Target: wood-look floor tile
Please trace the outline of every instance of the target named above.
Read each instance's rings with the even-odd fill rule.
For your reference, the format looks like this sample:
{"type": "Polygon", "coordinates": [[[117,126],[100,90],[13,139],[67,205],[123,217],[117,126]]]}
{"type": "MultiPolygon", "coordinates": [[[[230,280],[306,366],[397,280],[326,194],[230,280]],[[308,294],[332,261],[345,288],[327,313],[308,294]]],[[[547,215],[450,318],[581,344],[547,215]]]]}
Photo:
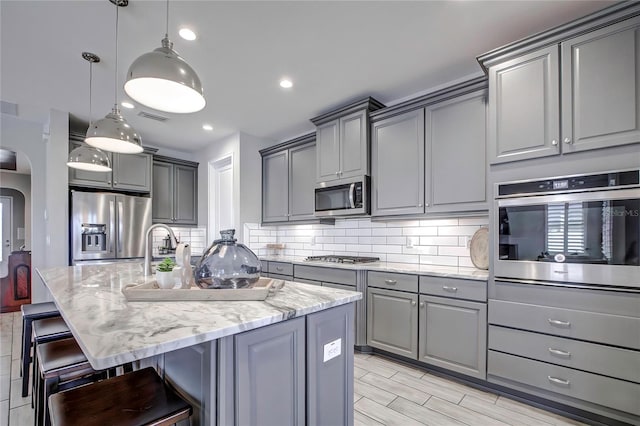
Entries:
{"type": "Polygon", "coordinates": [[[375,420],[356,410],[354,410],[354,426],[382,426],[382,424],[375,420]]]}
{"type": "Polygon", "coordinates": [[[416,404],[398,396],[388,407],[398,412],[428,425],[437,426],[459,426],[464,424],[450,417],[421,405],[416,404]]]}
{"type": "Polygon", "coordinates": [[[422,378],[423,380],[428,381],[434,384],[439,386],[443,386],[449,388],[465,394],[472,395],[478,398],[486,401],[491,403],[495,403],[499,395],[487,392],[450,380],[431,374],[425,374],[422,378]]]}
{"type": "Polygon", "coordinates": [[[522,425],[535,426],[551,425],[551,424],[543,421],[509,409],[477,398],[471,395],[466,395],[459,405],[482,414],[489,416],[502,422],[516,426],[522,425]]]}
{"type": "Polygon", "coordinates": [[[371,354],[367,354],[356,352],[354,354],[354,359],[366,360],[367,359],[371,358],[372,356],[371,354]]]}
{"type": "Polygon", "coordinates": [[[355,378],[359,378],[363,376],[368,373],[368,371],[362,368],[358,367],[354,365],[354,376],[355,378]]]}
{"type": "Polygon", "coordinates": [[[6,355],[4,356],[0,356],[0,375],[10,375],[11,371],[11,357],[10,355],[6,355]]]}
{"type": "Polygon", "coordinates": [[[524,414],[530,417],[552,424],[560,426],[572,426],[583,425],[583,423],[568,418],[548,411],[525,404],[502,396],[500,396],[496,402],[496,405],[502,407],[507,408],[512,411],[524,414]]]}
{"type": "Polygon", "coordinates": [[[377,375],[373,373],[369,373],[358,380],[380,388],[411,401],[421,405],[428,400],[431,395],[422,391],[416,389],[399,382],[377,375]]]}
{"type": "Polygon", "coordinates": [[[25,405],[29,405],[31,408],[31,398],[30,393],[31,389],[29,387],[29,394],[26,398],[21,396],[22,383],[21,379],[17,380],[13,380],[9,383],[11,383],[10,394],[10,405],[11,409],[25,405]]]}
{"type": "Polygon", "coordinates": [[[387,407],[370,400],[367,398],[363,398],[355,404],[355,409],[381,423],[387,426],[422,426],[425,424],[414,420],[387,407]]]}
{"type": "Polygon", "coordinates": [[[9,402],[10,401],[6,400],[0,402],[0,426],[8,426],[9,418],[9,402]]]}
{"type": "Polygon", "coordinates": [[[354,392],[378,403],[386,406],[398,396],[377,387],[361,381],[360,379],[354,379],[354,392]]]}
{"type": "Polygon", "coordinates": [[[485,426],[489,425],[496,426],[505,426],[507,424],[498,420],[449,402],[435,397],[431,397],[424,406],[451,417],[461,422],[471,426],[485,426]]]}
{"type": "Polygon", "coordinates": [[[10,396],[10,386],[11,382],[10,377],[9,375],[3,375],[1,376],[0,377],[0,401],[8,401],[10,396]]]}
{"type": "Polygon", "coordinates": [[[354,393],[354,403],[358,401],[359,399],[363,397],[363,396],[355,392],[354,393]]]}
{"type": "Polygon", "coordinates": [[[389,378],[390,377],[397,373],[397,371],[385,365],[377,363],[372,363],[369,359],[365,360],[358,358],[354,358],[354,365],[367,371],[377,374],[377,375],[389,378]]]}
{"type": "Polygon", "coordinates": [[[9,412],[9,426],[26,426],[34,424],[34,411],[30,405],[25,405],[15,408],[11,408],[9,412]]]}
{"type": "Polygon", "coordinates": [[[424,376],[425,372],[421,370],[409,366],[383,357],[375,356],[366,361],[370,363],[379,365],[383,367],[389,368],[397,372],[401,372],[411,376],[419,378],[424,376]]]}
{"type": "Polygon", "coordinates": [[[12,348],[11,353],[12,359],[20,359],[21,351],[21,334],[14,333],[14,335],[12,341],[12,348]]]}
{"type": "Polygon", "coordinates": [[[11,380],[19,379],[21,377],[20,375],[21,361],[19,360],[11,360],[11,368],[10,372],[11,380]]]}
{"type": "Polygon", "coordinates": [[[464,396],[464,393],[442,386],[436,385],[428,381],[410,376],[403,373],[398,373],[392,377],[391,380],[398,382],[430,395],[436,396],[440,398],[453,403],[456,404],[460,402],[464,396]]]}

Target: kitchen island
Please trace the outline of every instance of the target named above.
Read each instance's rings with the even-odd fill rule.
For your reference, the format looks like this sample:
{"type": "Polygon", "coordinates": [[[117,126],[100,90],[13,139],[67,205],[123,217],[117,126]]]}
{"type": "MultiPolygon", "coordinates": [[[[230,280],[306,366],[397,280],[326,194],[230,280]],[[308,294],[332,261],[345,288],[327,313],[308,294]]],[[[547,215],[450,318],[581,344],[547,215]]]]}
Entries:
{"type": "Polygon", "coordinates": [[[154,365],[170,384],[194,405],[193,424],[211,425],[246,424],[353,424],[353,302],[361,298],[361,293],[290,282],[263,301],[215,302],[128,302],[122,293],[124,286],[146,283],[141,263],[117,263],[113,264],[53,268],[37,270],[76,339],[94,368],[103,369],[135,361],[143,365],[154,365]]]}

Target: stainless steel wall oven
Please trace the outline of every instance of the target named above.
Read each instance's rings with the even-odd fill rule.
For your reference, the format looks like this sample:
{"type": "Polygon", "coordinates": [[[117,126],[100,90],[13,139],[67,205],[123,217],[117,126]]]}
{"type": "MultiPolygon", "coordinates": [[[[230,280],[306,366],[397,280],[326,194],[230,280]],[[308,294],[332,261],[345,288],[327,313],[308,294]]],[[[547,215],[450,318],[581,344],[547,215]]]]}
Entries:
{"type": "Polygon", "coordinates": [[[496,184],[496,205],[493,221],[494,276],[498,279],[514,279],[626,287],[640,289],[640,169],[496,184]]]}

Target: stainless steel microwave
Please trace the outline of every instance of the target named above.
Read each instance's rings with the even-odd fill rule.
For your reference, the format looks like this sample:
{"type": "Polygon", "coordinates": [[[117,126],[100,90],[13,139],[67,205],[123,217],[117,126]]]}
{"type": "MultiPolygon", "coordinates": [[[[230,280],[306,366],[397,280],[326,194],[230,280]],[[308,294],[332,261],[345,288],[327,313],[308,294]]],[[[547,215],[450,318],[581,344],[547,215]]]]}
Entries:
{"type": "Polygon", "coordinates": [[[320,217],[345,216],[366,215],[370,214],[370,199],[369,195],[370,185],[370,176],[361,176],[350,179],[343,179],[337,182],[324,182],[317,185],[315,189],[315,216],[320,217]]]}
{"type": "Polygon", "coordinates": [[[496,209],[494,219],[494,274],[496,278],[616,286],[640,289],[640,170],[630,170],[497,184],[496,209]]]}

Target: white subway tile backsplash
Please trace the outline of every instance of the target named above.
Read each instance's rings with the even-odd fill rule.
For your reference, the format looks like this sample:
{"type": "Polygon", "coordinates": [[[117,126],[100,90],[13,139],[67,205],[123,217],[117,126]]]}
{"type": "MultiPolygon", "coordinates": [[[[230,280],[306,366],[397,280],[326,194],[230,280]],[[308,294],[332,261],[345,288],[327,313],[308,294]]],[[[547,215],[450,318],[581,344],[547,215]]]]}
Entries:
{"type": "Polygon", "coordinates": [[[343,244],[324,244],[324,250],[335,251],[345,251],[345,245],[343,244]]]}
{"type": "Polygon", "coordinates": [[[343,229],[325,229],[327,230],[323,230],[323,235],[326,236],[345,236],[345,230],[343,229]]]}
{"type": "Polygon", "coordinates": [[[358,229],[346,229],[345,231],[345,235],[348,236],[371,236],[372,234],[372,229],[370,228],[360,228],[358,229]]]}
{"type": "Polygon", "coordinates": [[[404,227],[402,228],[411,227],[415,227],[420,226],[420,221],[418,220],[403,220],[405,221],[399,220],[401,221],[392,221],[388,222],[388,227],[404,227]]]}
{"type": "Polygon", "coordinates": [[[421,220],[420,222],[420,226],[422,227],[439,226],[457,226],[459,223],[459,219],[455,218],[456,219],[435,219],[421,220]]]}
{"type": "Polygon", "coordinates": [[[315,237],[315,240],[316,244],[321,244],[330,243],[328,244],[334,243],[334,238],[332,237],[325,236],[321,237],[315,237]]]}
{"type": "Polygon", "coordinates": [[[437,245],[454,246],[459,245],[459,238],[463,238],[465,237],[447,236],[428,236],[424,237],[420,237],[420,245],[437,245]]]}
{"type": "Polygon", "coordinates": [[[387,254],[387,261],[390,262],[406,263],[415,264],[419,263],[419,259],[420,259],[419,255],[397,254],[387,254]]]}
{"type": "Polygon", "coordinates": [[[450,256],[442,256],[420,255],[420,264],[436,265],[445,266],[458,266],[458,257],[450,256]]]}
{"type": "Polygon", "coordinates": [[[465,256],[469,256],[470,254],[469,250],[465,247],[445,246],[439,246],[436,254],[443,256],[456,256],[460,257],[465,256]]]}
{"type": "Polygon", "coordinates": [[[473,235],[479,228],[479,226],[474,226],[471,225],[467,226],[445,226],[437,227],[438,231],[437,235],[443,236],[450,235],[457,235],[455,236],[464,235],[473,235]]]}
{"type": "Polygon", "coordinates": [[[397,236],[399,237],[393,236],[389,236],[385,239],[387,239],[387,245],[405,245],[406,243],[406,237],[402,236],[397,236]]]}
{"type": "Polygon", "coordinates": [[[403,235],[408,236],[419,236],[438,235],[438,227],[409,227],[403,229],[403,235]]]}
{"type": "Polygon", "coordinates": [[[398,254],[402,253],[402,247],[397,245],[371,245],[371,250],[375,252],[381,252],[393,254],[398,254]]]}
{"type": "Polygon", "coordinates": [[[392,228],[386,227],[388,228],[378,228],[372,229],[372,231],[371,235],[374,236],[398,236],[402,235],[402,228],[392,228]]]}

